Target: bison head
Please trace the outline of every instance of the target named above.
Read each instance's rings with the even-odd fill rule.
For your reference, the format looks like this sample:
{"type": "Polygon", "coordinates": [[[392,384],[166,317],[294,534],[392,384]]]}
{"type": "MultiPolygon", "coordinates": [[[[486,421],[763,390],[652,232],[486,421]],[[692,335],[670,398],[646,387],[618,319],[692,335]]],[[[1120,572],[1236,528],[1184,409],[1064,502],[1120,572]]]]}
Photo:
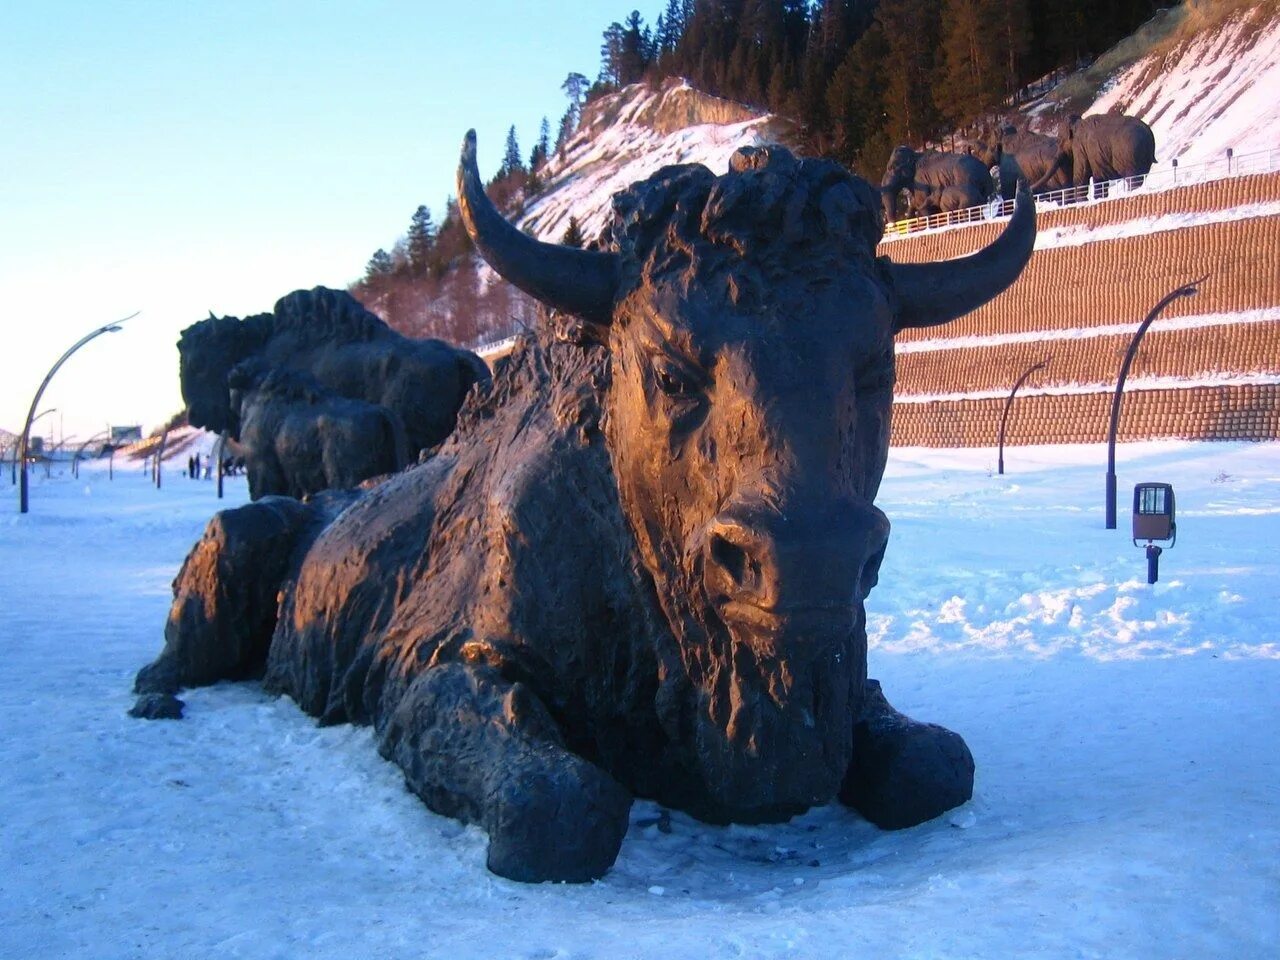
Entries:
{"type": "Polygon", "coordinates": [[[670,628],[671,649],[661,650],[657,714],[705,786],[704,816],[768,820],[831,799],[848,767],[867,668],[863,600],[875,584],[890,525],[873,503],[886,462],[894,371],[893,336],[902,327],[943,323],[985,302],[1013,281],[1029,255],[1035,227],[1032,205],[1022,202],[1010,228],[990,249],[946,265],[893,265],[874,257],[881,230],[873,188],[829,161],[796,159],[779,147],[739,150],[723,178],[698,165],[668,167],[616,197],[608,250],[586,251],[534,241],[504,221],[486,198],[475,166],[473,134],[467,135],[458,179],[461,215],[479,250],[500,274],[543,302],[583,317],[610,351],[612,374],[606,405],[606,432],[624,512],[670,628]]]}
{"type": "Polygon", "coordinates": [[[209,318],[184,329],[178,342],[181,391],[189,413],[191,425],[218,432],[229,429],[234,435],[237,425],[228,385],[228,376],[233,368],[261,346],[262,317],[242,321],[234,317],[216,317],[211,313],[209,318]]]}

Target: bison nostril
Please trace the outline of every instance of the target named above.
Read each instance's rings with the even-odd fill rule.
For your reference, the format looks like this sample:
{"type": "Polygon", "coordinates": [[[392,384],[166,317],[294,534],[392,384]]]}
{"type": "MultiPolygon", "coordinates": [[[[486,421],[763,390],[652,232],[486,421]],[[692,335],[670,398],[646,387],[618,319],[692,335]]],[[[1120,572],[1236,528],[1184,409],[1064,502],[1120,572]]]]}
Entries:
{"type": "Polygon", "coordinates": [[[879,571],[885,554],[887,540],[868,558],[864,565],[859,577],[859,595],[864,599],[877,584],[879,571]]]}
{"type": "Polygon", "coordinates": [[[718,566],[728,574],[734,584],[741,586],[747,573],[748,557],[744,549],[721,536],[717,535],[712,537],[711,548],[711,558],[718,566]]]}

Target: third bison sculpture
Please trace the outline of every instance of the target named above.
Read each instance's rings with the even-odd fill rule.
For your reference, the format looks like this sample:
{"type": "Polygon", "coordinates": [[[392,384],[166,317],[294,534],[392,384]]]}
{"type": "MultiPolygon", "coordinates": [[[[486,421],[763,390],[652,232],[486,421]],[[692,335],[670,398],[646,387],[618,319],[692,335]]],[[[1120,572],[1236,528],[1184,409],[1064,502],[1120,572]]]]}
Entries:
{"type": "Polygon", "coordinates": [[[589,251],[538,242],[511,226],[485,197],[468,133],[459,173],[459,208],[477,248],[497,272],[553,309],[462,409],[456,430],[432,458],[367,490],[306,504],[273,497],[218,515],[178,576],[164,652],[138,678],[137,690],[162,708],[183,685],[264,671],[268,689],[288,694],[323,723],[372,723],[381,753],[402,767],[408,787],[436,811],[481,825],[489,834],[488,867],[512,879],[582,881],[602,875],[615,861],[637,795],[715,822],[773,822],[838,798],[884,828],[914,826],[970,798],[974,761],[958,734],[896,713],[868,674],[864,600],[876,583],[890,523],[873,504],[887,458],[896,332],[947,322],[985,303],[1015,281],[1032,252],[1035,210],[1025,192],[1002,236],[975,255],[938,264],[895,264],[875,255],[882,229],[876,189],[827,160],[797,159],[780,147],[742,148],[721,177],[698,165],[669,166],[617,195],[606,247],[589,251]]]}

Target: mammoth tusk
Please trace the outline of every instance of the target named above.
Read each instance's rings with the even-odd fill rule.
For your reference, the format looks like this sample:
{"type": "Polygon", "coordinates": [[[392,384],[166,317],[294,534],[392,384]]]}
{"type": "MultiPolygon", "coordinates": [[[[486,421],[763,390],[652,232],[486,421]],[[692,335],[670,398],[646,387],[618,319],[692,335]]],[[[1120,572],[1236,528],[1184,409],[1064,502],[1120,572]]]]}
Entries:
{"type": "Polygon", "coordinates": [[[1036,234],[1035,204],[1026,183],[1020,183],[1011,220],[998,238],[982,250],[962,258],[923,264],[890,264],[890,270],[899,299],[899,314],[896,325],[897,330],[938,325],[951,321],[981,306],[1002,292],[1016,280],[1031,256],[1036,234]]]}
{"type": "Polygon", "coordinates": [[[470,130],[464,139],[457,176],[459,210],[467,232],[485,260],[499,275],[544,304],[581,317],[593,323],[606,324],[610,321],[618,280],[617,256],[610,253],[583,250],[532,239],[508,222],[495,208],[485,192],[477,168],[475,130],[470,130]]]}

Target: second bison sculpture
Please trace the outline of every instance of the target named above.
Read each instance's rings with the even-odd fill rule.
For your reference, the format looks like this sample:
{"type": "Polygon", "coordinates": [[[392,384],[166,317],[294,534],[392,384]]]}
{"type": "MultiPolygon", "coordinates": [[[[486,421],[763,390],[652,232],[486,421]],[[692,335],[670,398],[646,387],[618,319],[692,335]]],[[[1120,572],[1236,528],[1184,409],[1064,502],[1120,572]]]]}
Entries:
{"type": "Polygon", "coordinates": [[[469,133],[459,169],[459,209],[478,250],[501,275],[554,309],[462,409],[456,431],[434,456],[367,491],[303,504],[272,497],[217,516],[175,582],[175,601],[161,658],[140,673],[136,689],[162,707],[185,684],[264,671],[268,689],[288,694],[323,723],[372,723],[381,753],[402,767],[408,787],[435,810],[484,827],[491,871],[523,881],[582,881],[602,875],[615,861],[636,795],[715,821],[773,822],[837,798],[885,829],[916,825],[970,798],[974,761],[959,734],[899,715],[868,676],[864,600],[877,582],[890,524],[873,503],[887,459],[896,332],[952,321],[1013,284],[1032,252],[1036,215],[1025,192],[1002,236],[970,257],[934,264],[896,264],[875,255],[882,229],[876,189],[827,160],[797,159],[780,147],[740,149],[722,177],[699,165],[670,166],[617,195],[606,248],[586,251],[535,241],[507,223],[484,194],[469,133]]]}
{"type": "Polygon", "coordinates": [[[370,469],[387,464],[386,452],[395,452],[394,471],[417,457],[418,451],[438,445],[453,429],[457,412],[473,384],[489,380],[489,369],[477,355],[439,340],[406,338],[389,327],[346,292],[319,287],[294,292],[278,300],[272,312],[242,319],[212,316],[185,329],[178,343],[181,387],[191,423],[243,442],[242,408],[254,410],[258,425],[244,445],[252,496],[314,492],[315,482],[342,483],[368,478],[370,469]],[[264,423],[288,424],[307,443],[290,444],[262,429],[264,423]],[[374,433],[362,438],[352,418],[371,424],[369,406],[383,411],[374,433]],[[400,434],[393,443],[386,438],[382,421],[394,422],[400,434]],[[301,420],[309,413],[320,419],[305,428],[301,420]],[[265,390],[263,380],[279,370],[265,390]],[[265,408],[276,399],[279,410],[265,408]],[[240,385],[233,398],[233,380],[240,385]]]}

